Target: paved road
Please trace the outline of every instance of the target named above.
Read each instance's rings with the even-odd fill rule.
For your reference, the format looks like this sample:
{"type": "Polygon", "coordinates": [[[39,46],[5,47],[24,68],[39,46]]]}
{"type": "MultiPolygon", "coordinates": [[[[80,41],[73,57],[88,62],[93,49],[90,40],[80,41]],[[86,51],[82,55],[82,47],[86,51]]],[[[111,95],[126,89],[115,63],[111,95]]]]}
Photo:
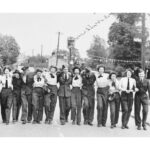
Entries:
{"type": "Polygon", "coordinates": [[[22,125],[21,122],[15,123],[17,124],[9,123],[11,124],[7,126],[4,124],[0,123],[0,136],[3,137],[21,137],[19,136],[24,137],[150,137],[150,128],[148,125],[148,131],[141,130],[141,131],[136,130],[136,128],[134,124],[134,120],[135,119],[131,118],[129,124],[130,129],[125,129],[123,130],[119,127],[121,127],[121,118],[119,119],[119,123],[116,129],[110,129],[110,118],[108,114],[107,127],[104,128],[104,127],[99,128],[95,125],[97,124],[96,119],[96,110],[95,108],[95,113],[94,126],[82,125],[84,124],[80,125],[82,126],[72,125],[70,120],[65,126],[61,126],[59,123],[59,113],[58,102],[57,105],[56,110],[55,114],[55,118],[54,121],[52,125],[45,125],[44,123],[35,125],[31,124],[22,125]]]}

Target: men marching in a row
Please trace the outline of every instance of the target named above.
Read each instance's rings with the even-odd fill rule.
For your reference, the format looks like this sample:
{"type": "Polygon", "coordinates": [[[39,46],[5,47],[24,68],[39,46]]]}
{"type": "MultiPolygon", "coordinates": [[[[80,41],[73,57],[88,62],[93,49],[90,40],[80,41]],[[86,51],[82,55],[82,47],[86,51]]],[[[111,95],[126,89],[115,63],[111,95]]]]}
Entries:
{"type": "Polygon", "coordinates": [[[145,75],[143,70],[140,70],[138,80],[132,79],[132,72],[129,68],[126,72],[126,77],[124,77],[119,81],[117,78],[117,74],[114,72],[109,75],[105,73],[105,66],[98,66],[98,72],[96,73],[91,72],[90,69],[86,68],[82,71],[77,67],[73,68],[73,75],[69,72],[67,67],[63,67],[61,72],[58,75],[56,67],[52,66],[49,72],[42,72],[42,70],[37,69],[35,73],[28,72],[28,68],[24,67],[23,69],[23,73],[21,73],[17,70],[11,74],[9,68],[4,68],[4,74],[0,77],[1,97],[1,111],[3,123],[9,124],[11,108],[12,106],[12,114],[14,124],[19,118],[19,112],[22,105],[22,109],[21,120],[23,124],[29,123],[33,120],[32,124],[39,124],[43,119],[43,108],[45,108],[45,116],[46,114],[45,124],[51,124],[53,120],[56,105],[57,101],[57,96],[59,97],[60,119],[61,125],[64,125],[68,120],[69,112],[71,112],[71,116],[72,124],[75,125],[75,124],[80,125],[81,123],[81,111],[83,106],[84,124],[93,125],[95,102],[95,94],[96,92],[97,104],[97,127],[105,127],[106,125],[108,110],[108,105],[110,105],[110,110],[111,128],[115,128],[119,118],[120,105],[122,109],[122,129],[127,129],[129,128],[128,124],[130,117],[132,109],[133,101],[135,105],[135,122],[138,128],[136,129],[141,130],[141,124],[146,131],[146,121],[148,113],[148,97],[147,92],[150,92],[150,86],[149,81],[145,79],[145,75]],[[140,114],[141,110],[141,106],[143,106],[143,119],[141,120],[140,114]]]}

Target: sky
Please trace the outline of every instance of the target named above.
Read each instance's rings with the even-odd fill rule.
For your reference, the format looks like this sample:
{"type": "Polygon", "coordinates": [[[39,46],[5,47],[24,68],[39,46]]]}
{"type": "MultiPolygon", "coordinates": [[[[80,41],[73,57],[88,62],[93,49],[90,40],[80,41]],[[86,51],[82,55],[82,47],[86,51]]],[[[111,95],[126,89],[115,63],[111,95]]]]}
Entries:
{"type": "MultiPolygon", "coordinates": [[[[32,51],[35,55],[40,53],[41,45],[43,45],[43,55],[51,55],[51,53],[57,46],[58,32],[61,32],[60,39],[60,49],[67,49],[67,38],[70,36],[76,37],[78,35],[83,32],[88,25],[94,25],[94,24],[97,20],[105,18],[104,17],[104,15],[108,15],[109,14],[95,13],[48,13],[50,14],[42,13],[41,14],[35,13],[20,13],[12,14],[14,13],[6,14],[2,14],[1,12],[0,17],[0,33],[6,35],[10,35],[14,37],[19,45],[21,49],[20,48],[21,53],[25,54],[26,55],[32,55],[32,51]]],[[[81,57],[86,57],[86,50],[90,48],[90,45],[93,39],[93,35],[98,35],[102,38],[107,42],[109,29],[111,25],[114,21],[116,21],[114,17],[112,15],[111,17],[102,22],[96,27],[90,31],[86,33],[86,34],[76,41],[75,46],[79,50],[81,57]]]]}

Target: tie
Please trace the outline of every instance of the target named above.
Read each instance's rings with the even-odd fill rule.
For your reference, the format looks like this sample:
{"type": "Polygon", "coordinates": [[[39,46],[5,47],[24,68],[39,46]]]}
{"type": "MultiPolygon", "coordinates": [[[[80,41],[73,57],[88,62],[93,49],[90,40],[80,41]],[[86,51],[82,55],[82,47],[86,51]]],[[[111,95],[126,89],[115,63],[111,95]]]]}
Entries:
{"type": "Polygon", "coordinates": [[[116,87],[116,85],[114,81],[112,82],[112,86],[116,87]]]}
{"type": "Polygon", "coordinates": [[[8,79],[6,75],[6,79],[5,88],[8,88],[8,79]]]}
{"type": "Polygon", "coordinates": [[[100,78],[104,76],[100,75],[97,77],[100,78]]]}
{"type": "Polygon", "coordinates": [[[67,80],[67,74],[65,74],[65,80],[67,80]]]}
{"type": "Polygon", "coordinates": [[[49,74],[51,75],[51,78],[55,78],[53,74],[49,74]]]}
{"type": "Polygon", "coordinates": [[[128,79],[127,86],[127,90],[131,89],[130,88],[129,77],[128,79]]]}
{"type": "Polygon", "coordinates": [[[75,76],[74,80],[78,80],[79,79],[78,76],[75,76]]]}

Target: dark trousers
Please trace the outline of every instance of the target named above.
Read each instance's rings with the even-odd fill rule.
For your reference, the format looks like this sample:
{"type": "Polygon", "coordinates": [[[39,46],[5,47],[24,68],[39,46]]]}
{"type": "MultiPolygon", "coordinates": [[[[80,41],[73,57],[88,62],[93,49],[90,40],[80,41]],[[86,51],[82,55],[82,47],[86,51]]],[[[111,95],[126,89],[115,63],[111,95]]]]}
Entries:
{"type": "Polygon", "coordinates": [[[50,88],[52,92],[46,94],[45,97],[45,107],[46,121],[50,120],[51,122],[53,120],[54,114],[55,109],[57,101],[57,86],[53,85],[54,86],[50,86],[50,88]]]}
{"type": "Polygon", "coordinates": [[[9,88],[7,89],[3,88],[1,94],[1,113],[3,122],[7,122],[5,121],[9,122],[10,118],[11,106],[12,106],[13,98],[13,94],[11,89],[9,88]]]}
{"type": "Polygon", "coordinates": [[[115,93],[115,95],[112,101],[109,102],[110,106],[110,111],[111,125],[116,125],[118,122],[119,117],[120,105],[120,94],[119,93],[115,93]]]}
{"type": "Polygon", "coordinates": [[[65,122],[63,121],[67,121],[69,114],[71,106],[71,98],[69,97],[65,97],[59,96],[59,100],[60,114],[60,121],[65,122]]]}
{"type": "Polygon", "coordinates": [[[132,109],[133,103],[133,93],[129,93],[123,92],[121,94],[121,98],[122,112],[122,125],[125,126],[128,124],[132,109]]]}
{"type": "Polygon", "coordinates": [[[43,88],[37,87],[36,86],[33,90],[32,97],[33,111],[33,117],[34,121],[38,122],[42,120],[43,116],[43,107],[44,97],[44,93],[43,88]]]}
{"type": "Polygon", "coordinates": [[[80,123],[81,121],[81,108],[82,104],[81,97],[81,91],[79,87],[73,87],[71,93],[71,120],[76,121],[78,122],[76,123],[80,123]]]}
{"type": "Polygon", "coordinates": [[[135,122],[137,126],[141,126],[141,122],[143,127],[146,126],[146,122],[148,114],[148,101],[146,93],[144,95],[142,94],[136,94],[135,97],[135,109],[134,113],[135,117],[135,122]],[[141,109],[141,105],[143,107],[142,114],[143,118],[142,116],[142,120],[140,115],[141,109]]]}
{"type": "Polygon", "coordinates": [[[32,119],[33,106],[32,103],[32,94],[27,94],[25,89],[22,89],[21,92],[22,106],[22,113],[21,120],[23,121],[27,121],[25,120],[31,121],[32,119]]]}
{"type": "Polygon", "coordinates": [[[13,108],[12,112],[13,120],[17,120],[18,121],[19,114],[21,106],[21,89],[14,89],[13,92],[13,108]]]}
{"type": "Polygon", "coordinates": [[[83,107],[83,113],[84,121],[87,122],[92,123],[94,118],[94,112],[95,104],[95,100],[94,95],[90,96],[82,95],[83,107]]]}

